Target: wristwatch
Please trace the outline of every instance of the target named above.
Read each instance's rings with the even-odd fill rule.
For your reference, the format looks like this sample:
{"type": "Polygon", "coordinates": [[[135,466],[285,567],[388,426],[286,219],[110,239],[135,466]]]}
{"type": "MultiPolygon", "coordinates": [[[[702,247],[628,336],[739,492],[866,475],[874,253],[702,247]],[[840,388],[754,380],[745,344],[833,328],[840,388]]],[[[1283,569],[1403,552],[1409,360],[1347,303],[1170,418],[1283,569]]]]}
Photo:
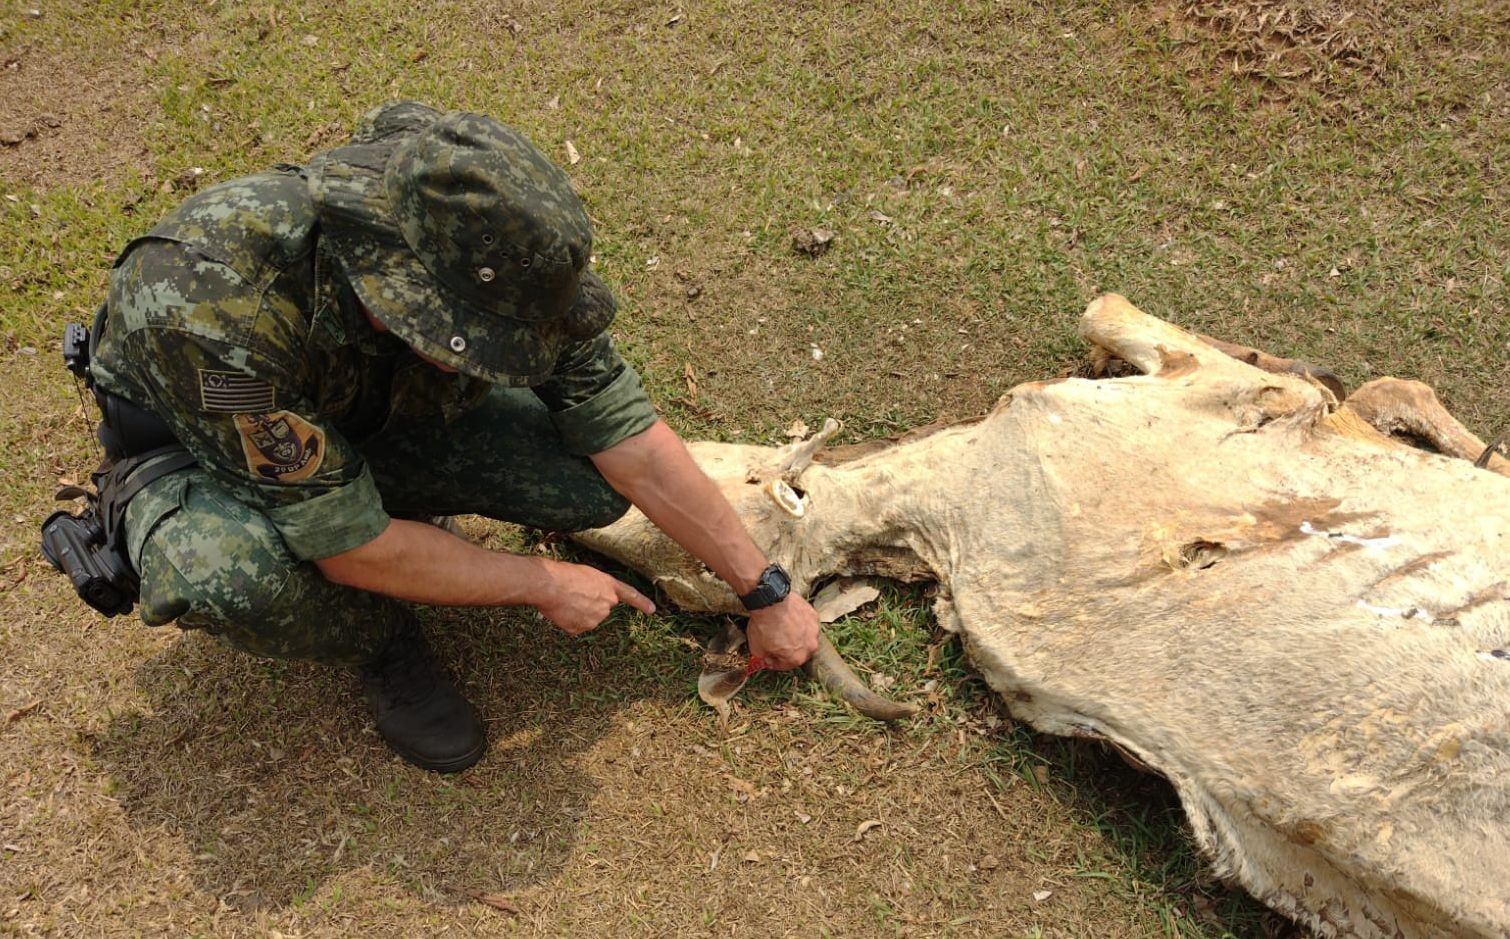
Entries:
{"type": "Polygon", "coordinates": [[[780,565],[771,564],[761,574],[754,589],[738,598],[747,611],[754,611],[768,607],[780,602],[788,596],[791,590],[791,580],[789,575],[780,565]]]}

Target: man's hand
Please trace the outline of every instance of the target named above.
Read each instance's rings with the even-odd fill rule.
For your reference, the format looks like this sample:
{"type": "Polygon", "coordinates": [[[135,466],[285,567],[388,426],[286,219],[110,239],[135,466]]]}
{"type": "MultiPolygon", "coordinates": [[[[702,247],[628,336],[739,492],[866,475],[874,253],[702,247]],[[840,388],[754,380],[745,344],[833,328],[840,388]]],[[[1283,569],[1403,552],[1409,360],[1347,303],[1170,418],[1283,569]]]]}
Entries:
{"type": "Polygon", "coordinates": [[[655,613],[655,604],[631,586],[595,568],[571,563],[557,562],[550,565],[543,599],[535,604],[540,613],[568,634],[575,636],[596,629],[618,603],[626,603],[647,614],[655,613]]]}
{"type": "Polygon", "coordinates": [[[571,636],[596,628],[618,603],[626,603],[647,614],[656,611],[653,603],[632,587],[595,568],[533,556],[524,556],[488,551],[425,523],[394,519],[380,536],[354,549],[314,562],[331,582],[416,602],[437,605],[495,606],[532,606],[571,636]]]}
{"type": "MultiPolygon", "coordinates": [[[[590,457],[605,479],[674,541],[713,570],[740,596],[751,591],[770,560],[755,544],[721,491],[698,467],[677,435],[659,420],[648,429],[590,457]]],[[[750,651],[772,669],[789,670],[806,662],[818,646],[819,626],[816,613],[802,597],[791,595],[782,602],[751,613],[747,635],[750,651]]]]}
{"type": "Polygon", "coordinates": [[[818,648],[820,628],[816,612],[805,599],[792,593],[780,603],[752,612],[749,617],[747,640],[751,655],[760,658],[765,666],[774,670],[784,671],[799,667],[806,662],[818,648]]]}

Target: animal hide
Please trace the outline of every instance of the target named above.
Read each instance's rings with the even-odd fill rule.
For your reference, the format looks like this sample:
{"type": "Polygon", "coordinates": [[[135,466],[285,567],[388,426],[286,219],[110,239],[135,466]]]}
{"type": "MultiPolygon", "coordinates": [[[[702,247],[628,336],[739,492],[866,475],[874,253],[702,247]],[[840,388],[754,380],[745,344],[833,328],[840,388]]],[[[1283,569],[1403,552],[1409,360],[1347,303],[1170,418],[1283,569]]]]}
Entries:
{"type": "MultiPolygon", "coordinates": [[[[1047,733],[1108,739],[1169,779],[1179,793],[1197,841],[1218,872],[1323,935],[1392,939],[1510,936],[1510,478],[1468,461],[1400,445],[1308,375],[1265,372],[1110,295],[1088,308],[1081,331],[1099,351],[1136,367],[1130,377],[1028,383],[1012,389],[986,417],[834,465],[812,463],[813,441],[775,448],[703,443],[691,448],[774,560],[786,565],[800,591],[845,574],[938,583],[937,620],[961,636],[975,665],[1018,718],[1047,733]]],[[[683,609],[738,611],[730,590],[635,512],[611,527],[584,534],[583,542],[646,573],[683,609]]]]}

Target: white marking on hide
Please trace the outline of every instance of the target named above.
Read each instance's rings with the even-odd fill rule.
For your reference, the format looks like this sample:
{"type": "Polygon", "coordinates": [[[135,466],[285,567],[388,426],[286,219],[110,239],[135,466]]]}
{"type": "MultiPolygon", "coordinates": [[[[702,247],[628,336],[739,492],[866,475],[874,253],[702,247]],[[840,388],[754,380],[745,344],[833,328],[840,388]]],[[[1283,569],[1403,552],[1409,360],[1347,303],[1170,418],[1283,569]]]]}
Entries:
{"type": "Polygon", "coordinates": [[[1340,532],[1334,532],[1315,528],[1308,520],[1302,522],[1300,526],[1300,532],[1309,535],[1320,535],[1344,543],[1355,544],[1363,547],[1379,549],[1391,547],[1399,543],[1399,539],[1393,535],[1379,538],[1364,538],[1340,532]]]}
{"type": "Polygon", "coordinates": [[[1048,422],[1055,425],[1062,423],[1062,417],[1056,414],[1049,414],[1047,418],[1048,422]]]}
{"type": "Polygon", "coordinates": [[[1419,608],[1413,607],[1403,609],[1377,606],[1368,603],[1361,599],[1356,602],[1358,607],[1382,617],[1394,617],[1409,619],[1419,616],[1422,612],[1419,608]]]}

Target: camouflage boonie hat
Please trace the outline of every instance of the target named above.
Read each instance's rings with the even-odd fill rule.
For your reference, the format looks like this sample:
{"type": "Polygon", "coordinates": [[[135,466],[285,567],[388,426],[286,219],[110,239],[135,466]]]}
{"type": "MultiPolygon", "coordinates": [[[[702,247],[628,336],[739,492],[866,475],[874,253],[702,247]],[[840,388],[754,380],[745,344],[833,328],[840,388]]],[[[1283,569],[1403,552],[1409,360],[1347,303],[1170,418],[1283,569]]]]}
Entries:
{"type": "Polygon", "coordinates": [[[347,145],[314,155],[309,166],[310,189],[318,208],[321,230],[359,299],[396,335],[420,353],[471,376],[511,386],[538,384],[550,376],[559,353],[569,342],[599,334],[613,318],[616,307],[608,287],[587,269],[592,237],[589,219],[567,176],[521,134],[485,116],[458,112],[444,115],[416,102],[397,102],[368,113],[347,145]]]}

